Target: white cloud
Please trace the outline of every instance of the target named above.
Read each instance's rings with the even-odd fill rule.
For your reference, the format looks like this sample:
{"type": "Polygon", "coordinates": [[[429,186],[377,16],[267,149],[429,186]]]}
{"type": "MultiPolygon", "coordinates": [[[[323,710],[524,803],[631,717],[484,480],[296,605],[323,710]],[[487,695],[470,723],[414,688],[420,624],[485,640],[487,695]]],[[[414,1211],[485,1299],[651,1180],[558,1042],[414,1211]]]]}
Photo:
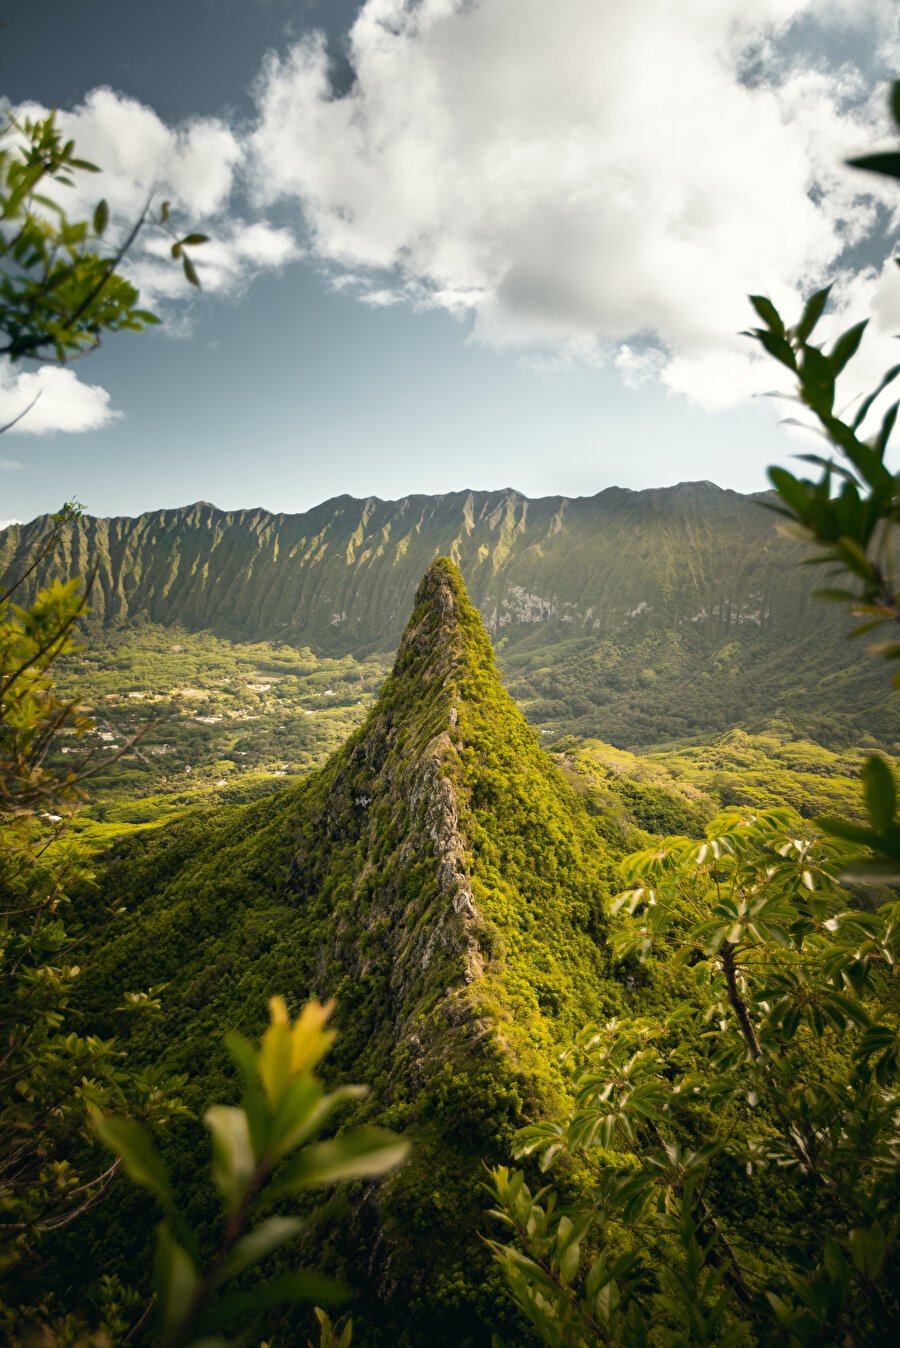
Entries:
{"type": "Polygon", "coordinates": [[[0,458],[0,471],[13,471],[22,469],[24,465],[18,461],[7,458],[0,458]]]}
{"type": "MultiPolygon", "coordinates": [[[[109,88],[96,88],[74,110],[58,112],[60,130],[75,141],[78,155],[101,166],[101,174],[76,174],[74,188],[55,188],[57,198],[72,219],[89,217],[99,197],[106,197],[111,213],[110,239],[121,239],[151,200],[155,212],[164,199],[171,203],[173,232],[206,232],[212,241],[190,251],[205,293],[218,296],[239,294],[256,274],[281,267],[302,254],[291,231],[259,219],[246,220],[234,204],[241,187],[245,148],[237,131],[218,118],[197,118],[175,127],[168,126],[152,108],[109,88]]],[[[140,234],[119,269],[141,290],[141,303],[151,307],[197,296],[169,252],[173,240],[162,230],[148,224],[140,234]]],[[[185,318],[169,308],[165,315],[176,335],[183,329],[185,318]]],[[[20,115],[42,116],[48,111],[33,103],[16,109],[20,115]]]]}
{"type": "MultiPolygon", "coordinates": [[[[190,251],[204,294],[215,296],[233,296],[241,292],[257,274],[267,269],[278,269],[303,254],[290,230],[259,221],[248,223],[238,218],[220,220],[210,228],[212,235],[208,243],[190,251]]],[[[165,305],[184,297],[189,289],[180,269],[170,258],[170,241],[161,236],[148,236],[141,251],[128,263],[128,276],[140,290],[143,302],[155,306],[165,305]]],[[[182,335],[177,321],[171,313],[167,320],[173,335],[182,335]]]]}
{"type": "MultiPolygon", "coordinates": [[[[44,364],[32,372],[15,367],[5,361],[0,363],[0,425],[11,421],[35,401],[9,434],[48,435],[59,431],[78,432],[102,429],[121,417],[121,413],[111,407],[109,393],[100,386],[82,382],[73,370],[44,364]]],[[[2,467],[21,467],[21,465],[4,459],[2,467]]]]}
{"type": "Polygon", "coordinates": [[[349,37],[356,82],[340,97],[332,89],[324,40],[314,36],[267,60],[257,86],[259,120],[245,157],[261,204],[289,198],[300,204],[315,255],[353,277],[352,290],[371,305],[396,298],[474,316],[475,338],[501,346],[556,351],[595,361],[613,358],[627,381],[658,373],[668,388],[706,406],[726,405],[771,384],[770,364],[733,334],[753,320],[745,294],[762,290],[793,315],[803,293],[837,275],[848,312],[857,277],[846,252],[882,228],[888,205],[900,223],[896,194],[876,177],[845,170],[841,160],[887,134],[884,92],[847,62],[835,69],[799,59],[790,46],[791,24],[816,22],[836,45],[854,24],[877,30],[885,51],[898,48],[900,20],[890,0],[771,0],[631,0],[626,6],[571,0],[367,0],[349,37]]]}

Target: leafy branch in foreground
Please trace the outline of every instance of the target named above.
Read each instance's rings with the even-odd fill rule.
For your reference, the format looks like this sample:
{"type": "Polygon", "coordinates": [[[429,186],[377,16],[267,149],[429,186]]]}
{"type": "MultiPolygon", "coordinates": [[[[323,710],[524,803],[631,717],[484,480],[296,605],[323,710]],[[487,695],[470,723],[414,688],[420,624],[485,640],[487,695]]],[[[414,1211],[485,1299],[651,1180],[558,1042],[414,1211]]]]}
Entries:
{"type": "Polygon", "coordinates": [[[531,1193],[524,1172],[498,1168],[490,1176],[495,1215],[513,1232],[516,1243],[490,1242],[516,1302],[552,1348],[649,1344],[880,1345],[900,1328],[897,1271],[900,1230],[900,1010],[896,975],[900,950],[900,903],[862,912],[848,908],[839,880],[847,848],[786,810],[755,815],[725,814],[712,821],[702,842],[672,837],[622,863],[628,887],[612,907],[630,915],[614,937],[618,955],[650,961],[657,950],[686,996],[671,1014],[587,1026],[566,1056],[575,1105],[562,1119],[529,1125],[518,1134],[516,1156],[535,1156],[544,1172],[565,1156],[584,1181],[585,1200],[561,1208],[552,1187],[531,1193]]]}
{"type": "MultiPolygon", "coordinates": [[[[859,636],[900,620],[900,582],[897,575],[897,526],[900,521],[900,479],[889,467],[885,459],[900,407],[900,399],[886,407],[877,430],[865,436],[862,429],[876,401],[900,375],[900,362],[887,370],[875,388],[860,400],[852,419],[835,411],[837,381],[860,347],[868,321],[858,322],[839,336],[827,351],[811,340],[828,302],[830,286],[811,295],[797,324],[788,327],[770,299],[759,294],[748,297],[763,325],[746,332],[797,378],[796,400],[814,415],[818,430],[834,450],[829,455],[803,454],[796,457],[821,469],[819,479],[800,478],[781,467],[771,467],[768,473],[780,501],[766,504],[784,518],[783,531],[820,549],[805,564],[826,564],[842,583],[813,591],[815,597],[844,605],[860,622],[849,635],[859,636]]],[[[872,756],[862,772],[872,829],[863,831],[843,820],[824,819],[819,822],[830,834],[875,849],[876,858],[855,857],[847,875],[865,882],[900,883],[900,825],[890,770],[882,760],[872,756]]],[[[879,152],[848,160],[849,166],[900,179],[900,152],[879,152]]],[[[888,660],[900,659],[900,642],[894,636],[870,648],[888,660]]],[[[900,131],[900,83],[891,85],[890,110],[900,131]]],[[[900,673],[893,680],[900,687],[900,673]]]]}
{"type": "MultiPolygon", "coordinates": [[[[172,237],[171,254],[181,263],[187,280],[194,286],[200,285],[188,248],[207,242],[205,235],[194,232],[178,238],[170,229],[170,204],[164,201],[157,215],[152,213],[149,202],[124,238],[116,246],[105,243],[110,213],[105,199],[98,202],[89,221],[70,222],[55,197],[53,185],[72,187],[75,173],[99,173],[98,167],[76,156],[73,141],[63,141],[53,112],[44,119],[18,121],[6,111],[0,123],[0,354],[14,361],[23,357],[65,364],[99,347],[103,333],[127,330],[139,331],[160,321],[153,313],[139,307],[139,292],[117,269],[147,224],[162,230],[172,237]]],[[[9,429],[19,417],[1,429],[9,429]]]]}
{"type": "MultiPolygon", "coordinates": [[[[221,1331],[257,1329],[268,1310],[289,1302],[344,1299],[349,1293],[344,1286],[309,1270],[282,1273],[244,1287],[239,1280],[282,1246],[311,1229],[328,1212],[322,1208],[304,1217],[263,1214],[281,1200],[343,1180],[381,1175],[404,1161],[409,1144],[387,1130],[364,1125],[324,1141],[311,1141],[342,1103],[364,1097],[367,1087],[347,1085],[327,1094],[314,1069],[335,1037],[324,1028],[333,1004],[308,1003],[292,1024],[284,1000],[276,996],[270,1001],[271,1021],[258,1050],[236,1032],[224,1040],[244,1079],[244,1093],[240,1106],[212,1105],[204,1117],[213,1139],[212,1177],[224,1205],[223,1231],[217,1251],[203,1269],[198,1236],[187,1226],[165,1167],[146,1131],[135,1121],[94,1110],[93,1123],[98,1134],[122,1162],[133,1180],[153,1193],[167,1215],[159,1227],[155,1271],[160,1342],[170,1348],[190,1343],[225,1344],[221,1331]]],[[[347,1325],[337,1336],[321,1314],[322,1332],[345,1348],[351,1336],[347,1325]]]]}

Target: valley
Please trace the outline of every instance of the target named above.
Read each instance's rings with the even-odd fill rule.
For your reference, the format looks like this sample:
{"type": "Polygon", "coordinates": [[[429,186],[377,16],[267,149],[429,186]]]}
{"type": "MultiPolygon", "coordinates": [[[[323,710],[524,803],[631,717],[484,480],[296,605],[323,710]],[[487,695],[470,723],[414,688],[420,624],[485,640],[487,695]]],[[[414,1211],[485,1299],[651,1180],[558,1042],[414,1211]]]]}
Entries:
{"type": "MultiPolygon", "coordinates": [[[[900,713],[877,659],[860,657],[841,615],[809,598],[810,571],[797,565],[802,550],[779,534],[758,500],[697,483],[647,492],[611,490],[593,498],[528,500],[514,492],[463,494],[389,502],[341,497],[301,516],[222,512],[204,504],[133,520],[75,519],[30,583],[32,588],[98,560],[83,648],[59,664],[60,688],[89,707],[98,724],[85,741],[102,758],[151,721],[138,753],[115,762],[97,784],[80,826],[99,839],[120,827],[144,826],[194,802],[249,798],[318,768],[364,718],[390,668],[407,598],[429,559],[444,552],[459,563],[493,644],[509,690],[547,748],[570,735],[648,757],[697,753],[738,729],[752,736],[757,761],[770,765],[784,801],[809,808],[835,791],[809,794],[810,772],[795,777],[783,744],[797,741],[834,787],[828,754],[850,755],[838,777],[851,812],[853,768],[867,749],[894,755],[900,747],[900,713]]],[[[0,532],[0,566],[11,577],[48,526],[39,521],[0,532]]],[[[57,762],[77,749],[60,744],[57,762]]]]}
{"type": "MultiPolygon", "coordinates": [[[[234,1099],[235,1077],[220,1043],[223,1027],[257,1037],[273,989],[291,1006],[334,999],[337,1040],[324,1071],[327,1086],[352,1078],[371,1086],[340,1125],[394,1129],[411,1144],[410,1160],[383,1182],[348,1186],[345,1221],[298,1246],[299,1256],[354,1286],[358,1341],[369,1346],[480,1345],[496,1332],[530,1343],[483,1237],[486,1165],[497,1183],[523,1129],[570,1109],[575,1082],[561,1055],[587,1022],[660,1027],[693,996],[688,970],[676,959],[617,954],[623,928],[614,902],[625,857],[699,845],[725,821],[759,817],[799,835],[821,814],[867,822],[859,777],[873,748],[894,764],[900,730],[880,665],[847,646],[828,611],[820,624],[793,602],[794,557],[769,558],[771,597],[751,620],[743,604],[685,621],[721,557],[722,539],[703,540],[691,511],[720,512],[719,527],[759,525],[758,506],[708,491],[657,493],[644,506],[669,515],[664,537],[688,539],[693,560],[678,603],[592,612],[520,584],[556,535],[549,527],[516,560],[500,529],[493,553],[494,591],[471,603],[462,571],[446,556],[427,564],[395,652],[367,607],[393,622],[386,576],[360,580],[354,543],[340,561],[351,582],[341,622],[322,631],[311,595],[335,583],[336,562],[320,555],[298,571],[294,598],[306,615],[277,635],[265,601],[232,623],[209,606],[222,579],[209,564],[166,572],[178,598],[168,623],[137,553],[145,523],[102,563],[78,647],[57,661],[58,690],[92,718],[90,727],[58,735],[46,762],[62,775],[81,754],[109,762],[58,845],[48,816],[41,848],[90,867],[71,892],[88,925],[70,1012],[136,1070],[176,1091],[180,1113],[157,1136],[205,1252],[211,1201],[208,1179],[192,1160],[204,1153],[203,1112],[209,1101],[234,1099]],[[122,994],[148,1012],[122,1021],[122,994]],[[134,734],[135,752],[116,757],[134,734]]],[[[88,1237],[77,1251],[63,1235],[45,1240],[38,1278],[61,1290],[100,1264],[118,1287],[153,1260],[154,1202],[120,1185],[82,1226],[88,1237]]],[[[754,1230],[729,1226],[729,1238],[763,1283],[781,1258],[754,1230]]],[[[896,897],[888,885],[847,883],[839,895],[871,915],[896,897]]],[[[61,551],[73,560],[88,539],[123,537],[124,526],[77,520],[61,551]]],[[[567,1202],[585,1203],[589,1176],[579,1161],[556,1177],[567,1202]]],[[[627,564],[648,593],[659,554],[638,548],[627,564]]],[[[254,595],[254,566],[230,583],[232,619],[254,595]]],[[[288,1308],[275,1319],[276,1343],[291,1344],[304,1319],[288,1308]]],[[[742,1201],[772,1206],[769,1182],[746,1179],[742,1201]]],[[[675,1056],[705,1051],[691,1028],[673,1042],[675,1056]]],[[[190,508],[172,531],[216,524],[190,508]]],[[[258,534],[258,518],[249,534],[277,560],[279,539],[258,534]]],[[[731,1180],[725,1160],[709,1181],[717,1198],[731,1180]]],[[[417,533],[418,547],[431,555],[440,544],[417,533]]],[[[58,557],[34,583],[54,580],[58,557]]],[[[248,542],[245,527],[224,561],[248,542]]],[[[27,543],[12,539],[12,564],[27,543]]]]}

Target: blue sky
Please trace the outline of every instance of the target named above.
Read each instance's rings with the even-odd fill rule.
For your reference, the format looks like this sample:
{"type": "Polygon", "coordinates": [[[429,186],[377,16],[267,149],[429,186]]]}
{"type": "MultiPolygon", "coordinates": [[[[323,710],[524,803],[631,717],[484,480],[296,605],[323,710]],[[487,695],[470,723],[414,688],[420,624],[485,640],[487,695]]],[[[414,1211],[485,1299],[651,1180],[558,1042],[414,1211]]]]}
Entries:
{"type": "Polygon", "coordinates": [[[879,181],[841,168],[842,157],[885,139],[885,80],[900,69],[897,6],[884,0],[757,0],[635,0],[627,7],[590,0],[384,0],[287,3],[283,0],[160,0],[150,7],[105,0],[37,0],[6,18],[0,79],[12,105],[56,106],[79,147],[107,170],[71,199],[72,214],[106,194],[123,229],[150,191],[172,198],[179,224],[206,229],[214,244],[196,252],[205,292],[195,297],[161,255],[162,241],[147,235],[128,265],[165,322],[162,332],[108,338],[102,350],[67,372],[0,369],[0,414],[13,413],[40,386],[41,402],[0,445],[0,518],[29,518],[76,494],[93,514],[133,514],[205,498],[220,506],[296,511],[343,492],[359,496],[513,486],[529,494],[590,494],[613,484],[637,488],[705,478],[746,492],[765,486],[764,467],[804,447],[776,425],[779,406],[757,396],[778,380],[735,334],[750,319],[746,291],[766,290],[791,313],[810,288],[836,278],[834,326],[874,315],[859,377],[861,388],[893,357],[892,334],[900,328],[900,286],[885,263],[897,239],[898,205],[879,181]]]}

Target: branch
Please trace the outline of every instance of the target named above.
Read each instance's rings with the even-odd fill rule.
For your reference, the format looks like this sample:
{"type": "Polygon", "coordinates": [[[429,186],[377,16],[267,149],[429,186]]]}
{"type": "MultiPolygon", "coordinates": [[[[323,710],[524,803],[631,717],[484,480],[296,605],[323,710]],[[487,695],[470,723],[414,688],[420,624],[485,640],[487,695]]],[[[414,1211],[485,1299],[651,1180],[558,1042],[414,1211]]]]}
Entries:
{"type": "Polygon", "coordinates": [[[31,410],[42,395],[43,389],[39,389],[35,396],[22,412],[21,412],[10,421],[0,427],[0,434],[7,432],[13,427],[31,410]]]}

